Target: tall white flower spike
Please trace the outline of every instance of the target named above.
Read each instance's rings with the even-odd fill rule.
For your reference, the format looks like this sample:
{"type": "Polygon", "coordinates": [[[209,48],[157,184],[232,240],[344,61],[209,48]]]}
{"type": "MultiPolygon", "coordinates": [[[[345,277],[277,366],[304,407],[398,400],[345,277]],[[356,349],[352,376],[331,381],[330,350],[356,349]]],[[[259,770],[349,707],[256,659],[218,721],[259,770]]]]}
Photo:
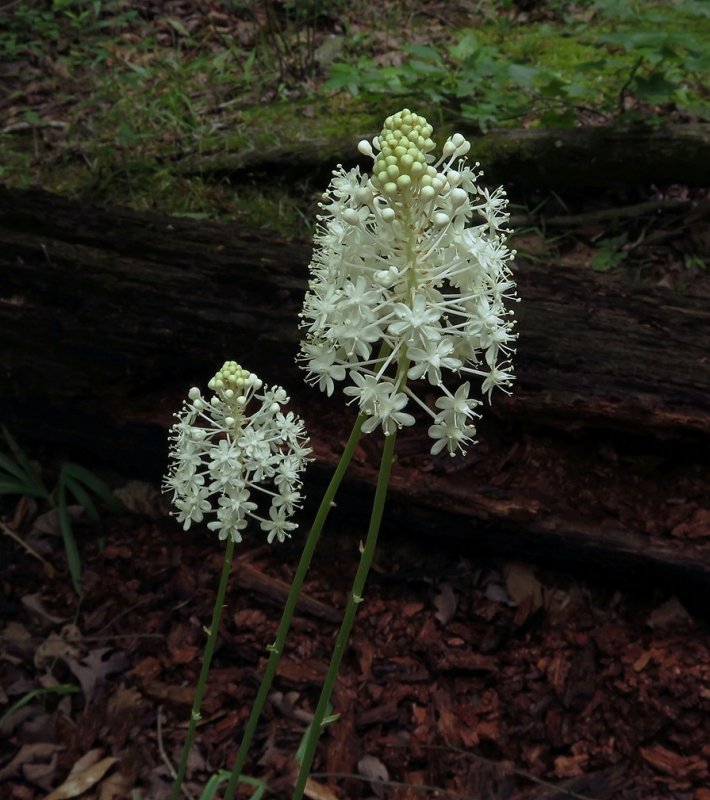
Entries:
{"type": "Polygon", "coordinates": [[[198,388],[192,388],[170,432],[170,467],[164,482],[164,491],[171,491],[178,521],[187,531],[193,522],[200,523],[208,514],[215,517],[206,527],[218,532],[220,540],[230,536],[239,543],[250,518],[258,521],[270,544],[275,538],[282,542],[297,525],[288,519],[300,505],[300,475],[311,453],[302,421],[291,412],[284,413],[281,407],[290,401],[284,389],[278,386],[268,389],[256,375],[247,371],[233,361],[227,361],[208,384],[213,393],[210,400],[205,399],[198,388]],[[260,515],[256,499],[269,497],[268,516],[260,515]]]}
{"type": "Polygon", "coordinates": [[[431,417],[432,453],[463,451],[474,439],[476,410],[481,401],[470,397],[470,375],[482,379],[482,393],[489,396],[495,387],[508,391],[514,377],[510,361],[516,336],[511,312],[503,301],[516,301],[515,284],[507,264],[516,254],[506,247],[507,200],[503,188],[490,192],[476,183],[483,173],[468,165],[464,157],[471,147],[461,134],[454,134],[444,144],[438,161],[433,155],[432,128],[424,118],[406,109],[386,119],[381,135],[359,145],[360,152],[373,158],[372,176],[338,167],[325,195],[310,269],[311,277],[301,316],[305,335],[299,355],[309,383],[332,395],[335,381],[351,381],[344,390],[368,417],[361,429],[368,433],[381,426],[386,436],[399,427],[414,424],[414,417],[405,410],[410,398],[431,417]],[[408,382],[422,379],[440,394],[432,411],[408,382]],[[464,379],[453,394],[443,381],[445,371],[464,379]]]}

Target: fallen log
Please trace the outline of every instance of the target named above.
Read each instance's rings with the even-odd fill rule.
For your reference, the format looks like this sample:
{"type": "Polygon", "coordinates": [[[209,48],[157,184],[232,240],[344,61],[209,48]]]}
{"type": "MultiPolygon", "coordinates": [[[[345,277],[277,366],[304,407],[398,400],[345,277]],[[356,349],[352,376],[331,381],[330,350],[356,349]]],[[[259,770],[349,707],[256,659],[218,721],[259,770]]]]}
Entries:
{"type": "MultiPolygon", "coordinates": [[[[516,311],[520,333],[515,394],[485,408],[478,443],[464,458],[432,457],[424,429],[403,432],[392,485],[393,513],[402,523],[453,535],[464,532],[490,552],[645,570],[710,587],[710,521],[706,512],[710,423],[710,333],[707,290],[700,287],[680,293],[578,268],[550,268],[520,264],[516,271],[522,301],[516,311]]],[[[306,387],[293,361],[298,341],[297,318],[306,284],[310,247],[225,225],[91,206],[35,190],[19,191],[0,188],[0,358],[3,374],[0,419],[19,435],[32,436],[139,475],[158,476],[165,466],[165,430],[189,385],[203,385],[225,358],[234,358],[258,372],[267,382],[284,384],[307,423],[318,457],[311,488],[327,478],[355,417],[340,395],[329,399],[306,387]]],[[[363,440],[352,472],[361,485],[373,484],[380,444],[374,435],[363,440]]]]}
{"type": "MultiPolygon", "coordinates": [[[[656,127],[641,125],[624,126],[619,124],[573,128],[494,129],[482,134],[462,121],[450,127],[467,135],[472,143],[470,157],[481,162],[496,182],[519,187],[574,189],[608,188],[615,185],[656,184],[710,185],[710,123],[670,123],[656,127]]],[[[340,161],[349,164],[357,162],[357,141],[377,135],[377,130],[361,130],[350,136],[337,140],[320,137],[307,138],[269,147],[259,146],[231,151],[222,147],[218,153],[188,154],[173,161],[171,168],[184,175],[231,176],[246,172],[277,169],[301,174],[315,170],[323,172],[323,165],[340,161]]],[[[439,133],[443,138],[448,131],[443,125],[439,133]]],[[[364,168],[371,164],[362,160],[364,168]]]]}

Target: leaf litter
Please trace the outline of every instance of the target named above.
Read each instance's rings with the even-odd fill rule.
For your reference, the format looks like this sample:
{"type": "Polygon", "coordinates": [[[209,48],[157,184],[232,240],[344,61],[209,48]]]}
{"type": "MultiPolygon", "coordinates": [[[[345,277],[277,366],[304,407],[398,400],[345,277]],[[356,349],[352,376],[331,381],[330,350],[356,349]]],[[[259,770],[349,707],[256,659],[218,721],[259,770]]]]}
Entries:
{"type": "MultiPolygon", "coordinates": [[[[384,539],[333,700],[341,718],[323,736],[311,786],[314,796],[412,798],[433,795],[432,786],[458,795],[519,800],[567,795],[615,800],[664,797],[700,800],[710,779],[710,638],[707,625],[680,597],[658,589],[626,591],[599,581],[514,562],[492,561],[435,546],[426,536],[393,531],[384,539]]],[[[220,544],[203,532],[179,532],[172,520],[141,513],[102,522],[103,550],[87,537],[83,543],[85,598],[78,610],[63,568],[49,581],[37,561],[4,538],[0,574],[5,594],[5,621],[0,633],[0,717],[27,693],[54,685],[74,685],[74,694],[37,696],[11,715],[0,730],[0,777],[8,800],[70,797],[155,800],[169,797],[171,774],[165,760],[176,764],[185,732],[221,561],[220,544]]],[[[298,539],[278,549],[248,543],[237,558],[198,735],[190,761],[188,784],[196,795],[214,770],[232,762],[278,622],[280,596],[298,561],[298,539]]],[[[293,757],[314,707],[352,575],[359,529],[347,520],[324,539],[313,566],[249,766],[249,773],[288,793],[293,778],[293,757]]],[[[52,559],[62,565],[59,548],[52,559]]]]}

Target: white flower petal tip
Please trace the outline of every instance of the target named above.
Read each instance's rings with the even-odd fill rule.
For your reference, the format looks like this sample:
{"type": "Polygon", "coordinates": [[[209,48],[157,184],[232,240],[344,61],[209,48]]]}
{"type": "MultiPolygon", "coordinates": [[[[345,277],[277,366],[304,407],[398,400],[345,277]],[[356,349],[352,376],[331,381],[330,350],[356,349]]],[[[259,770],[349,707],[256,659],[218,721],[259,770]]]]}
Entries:
{"type": "Polygon", "coordinates": [[[309,289],[300,318],[304,335],[298,360],[307,373],[305,380],[330,396],[338,382],[349,380],[344,393],[366,418],[361,430],[368,434],[379,428],[388,435],[416,422],[408,407],[411,400],[431,419],[432,452],[461,453],[474,442],[476,410],[482,401],[470,397],[472,379],[481,384],[481,394],[489,399],[494,387],[508,392],[514,378],[511,363],[516,335],[509,303],[516,302],[515,285],[508,265],[515,255],[507,246],[507,199],[502,188],[491,191],[479,184],[480,170],[465,161],[471,144],[458,132],[446,141],[436,161],[431,125],[422,117],[405,108],[386,119],[380,135],[358,145],[359,152],[373,158],[372,175],[336,169],[324,198],[310,271],[309,289]],[[432,410],[415,391],[419,379],[439,395],[432,410]],[[462,384],[449,390],[448,374],[462,384]]]}

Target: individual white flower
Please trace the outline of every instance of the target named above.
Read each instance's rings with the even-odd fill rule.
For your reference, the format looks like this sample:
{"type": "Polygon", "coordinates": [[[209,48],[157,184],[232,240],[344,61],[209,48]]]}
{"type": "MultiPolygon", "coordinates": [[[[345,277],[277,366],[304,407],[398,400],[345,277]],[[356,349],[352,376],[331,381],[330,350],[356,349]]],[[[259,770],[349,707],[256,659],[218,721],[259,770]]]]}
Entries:
{"type": "Polygon", "coordinates": [[[480,404],[480,401],[467,397],[470,390],[470,384],[468,381],[459,386],[455,394],[451,394],[445,389],[446,394],[436,400],[435,405],[442,412],[447,415],[452,415],[458,421],[464,422],[475,415],[474,409],[480,404]]]}
{"type": "Polygon", "coordinates": [[[377,399],[373,406],[372,416],[363,423],[362,430],[366,433],[372,432],[378,425],[382,426],[385,436],[394,433],[396,429],[414,424],[416,418],[401,410],[407,405],[408,399],[404,393],[398,393],[392,383],[386,382],[380,385],[384,389],[379,393],[377,399]]]}
{"type": "Polygon", "coordinates": [[[454,348],[453,342],[449,338],[441,339],[428,339],[421,347],[408,347],[407,354],[414,365],[408,370],[408,378],[415,380],[426,374],[429,383],[439,387],[442,383],[441,369],[446,369],[456,371],[462,366],[462,361],[458,358],[451,356],[454,348]]]}
{"type": "Polygon", "coordinates": [[[331,396],[335,383],[349,378],[351,384],[344,389],[368,418],[361,429],[368,434],[380,426],[386,434],[415,421],[405,410],[410,398],[431,417],[432,453],[461,451],[474,437],[473,410],[480,402],[469,397],[471,375],[482,381],[482,393],[490,398],[493,388],[508,389],[513,379],[514,321],[505,303],[518,300],[508,264],[515,255],[506,245],[507,199],[502,188],[491,191],[479,185],[480,172],[464,160],[470,145],[460,133],[445,141],[440,158],[435,160],[431,126],[421,117],[406,109],[386,119],[382,133],[371,142],[360,142],[359,151],[373,158],[372,175],[338,168],[324,197],[301,322],[304,336],[298,358],[307,373],[306,380],[331,396]],[[410,383],[422,379],[441,392],[435,411],[425,404],[410,383]],[[444,384],[446,372],[463,381],[453,395],[444,384]]]}
{"type": "Polygon", "coordinates": [[[281,410],[289,399],[282,387],[264,388],[261,379],[229,360],[208,384],[214,394],[208,402],[197,388],[190,389],[189,397],[170,432],[170,467],[164,482],[164,491],[171,491],[177,518],[186,530],[209,515],[215,516],[206,526],[224,540],[229,536],[237,543],[250,518],[256,520],[267,533],[269,543],[275,538],[282,542],[297,525],[287,520],[300,505],[300,475],[311,453],[303,423],[294,413],[281,410]],[[269,497],[269,518],[260,515],[256,499],[269,497]]]}
{"type": "MultiPolygon", "coordinates": [[[[361,411],[368,415],[376,415],[379,402],[385,398],[391,390],[391,384],[388,382],[380,382],[376,376],[366,374],[353,370],[352,379],[355,385],[346,387],[344,393],[357,399],[361,411]]],[[[372,430],[376,425],[374,423],[372,430]]]]}
{"type": "Polygon", "coordinates": [[[279,542],[283,542],[286,537],[290,537],[290,531],[296,528],[296,524],[288,521],[286,508],[284,506],[276,507],[272,505],[269,512],[269,520],[261,520],[261,528],[268,534],[267,539],[268,543],[272,543],[275,537],[279,542]]]}

